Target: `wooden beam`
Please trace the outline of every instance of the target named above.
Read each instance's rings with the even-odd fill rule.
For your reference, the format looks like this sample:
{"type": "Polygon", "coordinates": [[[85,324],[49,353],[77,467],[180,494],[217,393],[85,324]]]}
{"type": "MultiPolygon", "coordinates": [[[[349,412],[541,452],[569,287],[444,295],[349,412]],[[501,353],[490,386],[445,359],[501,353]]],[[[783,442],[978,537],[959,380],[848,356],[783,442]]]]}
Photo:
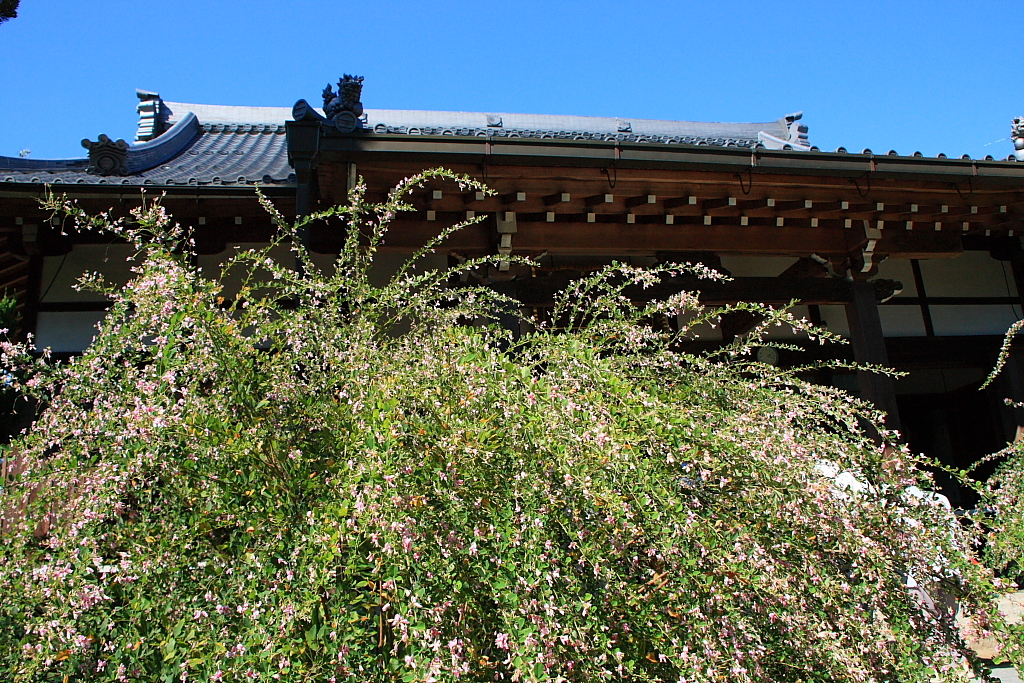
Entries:
{"type": "Polygon", "coordinates": [[[709,199],[701,202],[702,209],[706,212],[725,207],[736,207],[738,202],[737,198],[733,197],[727,197],[723,198],[709,199]]]}
{"type": "Polygon", "coordinates": [[[874,218],[882,210],[878,208],[880,204],[884,209],[884,203],[876,202],[850,201],[848,210],[843,212],[843,217],[852,218],[858,220],[874,218]]]}
{"type": "MultiPolygon", "coordinates": [[[[851,203],[880,202],[887,204],[965,204],[947,179],[938,181],[908,177],[878,182],[869,188],[861,181],[860,192],[870,192],[870,198],[862,198],[846,175],[789,174],[767,174],[754,171],[753,193],[762,196],[769,195],[782,200],[810,199],[816,203],[846,200],[851,203]]],[[[547,162],[534,165],[502,165],[491,160],[488,164],[486,182],[500,192],[518,190],[541,196],[552,194],[555,181],[558,189],[581,197],[595,194],[608,188],[607,177],[600,173],[600,168],[547,162]]],[[[688,168],[632,168],[619,166],[615,193],[624,197],[651,193],[663,197],[679,196],[680,188],[700,197],[724,196],[737,189],[736,173],[688,168]]],[[[376,155],[361,160],[359,169],[370,187],[390,187],[396,181],[423,167],[423,161],[410,159],[386,161],[376,155]]],[[[969,203],[975,205],[1011,205],[1020,201],[1017,191],[1018,183],[976,177],[969,203]]],[[[479,163],[456,163],[446,167],[482,179],[479,163]]],[[[324,157],[318,167],[322,173],[335,162],[324,157]]]]}
{"type": "Polygon", "coordinates": [[[562,203],[567,203],[571,201],[571,194],[563,192],[549,195],[543,197],[543,204],[546,206],[553,206],[562,203]]]}
{"type": "Polygon", "coordinates": [[[773,253],[800,256],[816,253],[826,257],[845,255],[858,250],[864,241],[863,232],[834,228],[809,229],[800,227],[740,226],[736,220],[733,224],[704,226],[702,222],[688,225],[640,222],[631,225],[616,222],[574,223],[570,222],[542,223],[523,221],[519,225],[515,248],[566,254],[576,253],[598,255],[643,254],[655,251],[710,251],[733,254],[773,253]]]}
{"type": "Polygon", "coordinates": [[[875,249],[875,253],[897,255],[901,258],[914,259],[947,258],[954,257],[963,252],[962,232],[952,231],[917,230],[909,231],[901,226],[897,229],[885,229],[875,249]]]}
{"type": "MultiPolygon", "coordinates": [[[[869,282],[851,282],[852,300],[845,305],[855,360],[859,363],[888,366],[889,362],[873,288],[869,282]]],[[[886,426],[891,429],[900,429],[900,422],[894,385],[890,377],[870,372],[860,371],[858,375],[862,398],[872,402],[879,409],[886,413],[886,426]]]]}
{"type": "Polygon", "coordinates": [[[813,211],[815,215],[819,215],[827,213],[831,213],[839,211],[848,211],[850,204],[848,201],[837,200],[835,201],[821,201],[815,200],[813,203],[813,211]]]}
{"type": "MultiPolygon", "coordinates": [[[[700,217],[688,217],[667,225],[663,221],[627,223],[624,214],[620,220],[589,222],[579,220],[547,222],[544,213],[518,215],[518,233],[515,240],[515,250],[525,252],[548,252],[562,254],[601,255],[651,254],[656,251],[713,251],[726,254],[747,255],[764,254],[802,256],[814,253],[824,257],[843,257],[858,252],[867,243],[863,230],[842,228],[842,221],[821,222],[816,229],[803,224],[778,227],[770,220],[752,219],[744,227],[738,218],[705,226],[700,217]]],[[[939,258],[955,256],[963,251],[961,231],[908,230],[900,229],[884,230],[874,252],[898,258],[939,258]]],[[[439,215],[436,221],[400,217],[393,225],[382,248],[387,252],[414,251],[436,234],[448,217],[439,215]]],[[[444,248],[490,253],[493,224],[490,218],[483,224],[475,225],[452,236],[444,248]]],[[[334,233],[317,231],[316,241],[329,240],[334,233]]]]}
{"type": "Polygon", "coordinates": [[[644,205],[653,205],[657,203],[657,195],[652,194],[626,198],[625,205],[628,208],[633,208],[644,205]]]}
{"type": "MultiPolygon", "coordinates": [[[[796,300],[804,304],[846,304],[853,301],[853,288],[855,283],[835,278],[780,278],[764,277],[738,278],[727,281],[717,281],[688,276],[668,279],[651,287],[627,287],[622,294],[636,303],[667,298],[684,291],[698,292],[700,302],[709,305],[723,305],[740,301],[783,304],[796,300]]],[[[516,281],[515,297],[526,306],[552,306],[556,294],[564,289],[573,280],[569,275],[556,274],[548,276],[521,279],[516,281]]],[[[869,293],[873,291],[871,286],[867,285],[869,293]]]]}
{"type": "Polygon", "coordinates": [[[587,197],[584,201],[585,206],[591,207],[603,204],[609,204],[614,202],[614,195],[612,194],[606,193],[587,197]]]}
{"type": "Polygon", "coordinates": [[[685,206],[698,206],[698,198],[695,196],[684,196],[682,197],[677,197],[665,199],[663,205],[666,209],[670,209],[685,206]]]}
{"type": "Polygon", "coordinates": [[[809,278],[825,278],[829,277],[829,273],[823,265],[814,260],[809,257],[804,257],[799,259],[779,275],[779,277],[786,278],[796,277],[809,278]]]}
{"type": "Polygon", "coordinates": [[[770,208],[774,205],[774,199],[768,198],[761,198],[757,199],[751,199],[741,200],[737,203],[740,210],[745,212],[754,211],[770,208]]]}
{"type": "Polygon", "coordinates": [[[946,215],[950,213],[950,204],[930,204],[920,203],[915,205],[917,206],[917,211],[910,211],[923,217],[946,215]]]}
{"type": "Polygon", "coordinates": [[[804,215],[813,207],[813,200],[785,200],[785,201],[775,201],[775,210],[778,215],[786,215],[796,213],[804,215]]]}

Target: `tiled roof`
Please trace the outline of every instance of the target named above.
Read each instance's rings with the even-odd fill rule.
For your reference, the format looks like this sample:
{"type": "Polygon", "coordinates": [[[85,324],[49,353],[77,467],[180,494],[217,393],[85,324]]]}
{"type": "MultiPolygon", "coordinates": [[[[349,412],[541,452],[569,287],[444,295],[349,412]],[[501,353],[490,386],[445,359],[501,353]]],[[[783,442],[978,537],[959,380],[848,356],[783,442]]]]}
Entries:
{"type": "Polygon", "coordinates": [[[715,123],[552,115],[496,114],[456,112],[387,110],[368,109],[365,113],[364,129],[377,134],[407,134],[523,138],[571,139],[588,140],[753,147],[763,142],[763,133],[788,142],[791,136],[789,127],[796,119],[762,123],[715,123]]]}
{"type": "Polygon", "coordinates": [[[172,125],[177,123],[191,112],[204,124],[235,124],[264,125],[282,125],[291,118],[292,111],[291,107],[264,107],[196,104],[172,102],[164,100],[162,102],[167,124],[172,125]]]}
{"type": "MultiPolygon", "coordinates": [[[[207,105],[160,101],[161,126],[170,128],[150,141],[133,144],[127,151],[127,175],[103,176],[88,173],[89,159],[40,160],[0,157],[0,182],[31,183],[122,185],[294,185],[294,177],[287,161],[285,122],[292,118],[292,108],[207,105]]],[[[753,147],[757,146],[807,148],[806,127],[796,123],[799,114],[766,123],[709,123],[569,116],[390,110],[369,110],[365,112],[362,135],[452,135],[469,137],[568,139],[753,147]]]]}
{"type": "MultiPolygon", "coordinates": [[[[631,141],[753,147],[763,139],[762,133],[789,142],[791,135],[790,128],[801,115],[797,114],[771,122],[759,123],[718,123],[555,115],[368,109],[364,113],[363,133],[477,136],[631,141]]],[[[194,112],[203,123],[274,123],[292,119],[292,108],[254,107],[186,104],[164,101],[164,107],[169,110],[168,123],[175,123],[183,112],[194,112]]]]}
{"type": "MultiPolygon", "coordinates": [[[[89,159],[39,160],[0,157],[0,182],[25,183],[123,185],[135,186],[146,185],[170,186],[175,185],[293,185],[294,177],[287,161],[284,119],[273,123],[245,121],[225,122],[212,115],[203,120],[187,109],[190,105],[173,104],[177,111],[185,110],[170,120],[171,128],[153,140],[130,146],[127,155],[128,174],[123,176],[101,176],[88,173],[89,159]]],[[[228,107],[234,111],[256,108],[228,107]]]]}
{"type": "MultiPolygon", "coordinates": [[[[133,145],[127,150],[126,175],[99,176],[88,172],[88,158],[45,160],[0,157],[0,183],[57,183],[103,185],[198,185],[250,186],[254,184],[292,186],[296,182],[287,160],[285,122],[292,119],[293,108],[189,104],[159,100],[160,106],[147,108],[149,130],[169,129],[151,140],[133,145]]],[[[763,123],[723,123],[549,115],[366,109],[358,136],[407,135],[607,141],[803,150],[815,150],[807,141],[807,127],[800,122],[800,113],[763,123]]],[[[141,93],[151,99],[160,97],[155,93],[141,93]]]]}

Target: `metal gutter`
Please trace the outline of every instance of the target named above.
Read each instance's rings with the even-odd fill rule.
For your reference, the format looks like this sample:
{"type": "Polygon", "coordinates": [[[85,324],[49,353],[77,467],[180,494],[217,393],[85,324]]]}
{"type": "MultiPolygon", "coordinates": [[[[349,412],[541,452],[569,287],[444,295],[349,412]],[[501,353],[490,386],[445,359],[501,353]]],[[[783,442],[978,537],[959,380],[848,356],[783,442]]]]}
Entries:
{"type": "MultiPolygon", "coordinates": [[[[149,196],[166,196],[170,199],[229,199],[252,198],[256,196],[254,186],[240,187],[236,192],[224,192],[225,188],[219,187],[216,192],[198,194],[193,186],[189,194],[175,193],[173,187],[136,186],[136,192],[126,193],[94,192],[89,190],[98,186],[75,184],[59,185],[39,185],[37,190],[10,190],[0,189],[0,198],[19,199],[36,199],[45,195],[45,187],[50,187],[55,194],[66,194],[91,199],[138,200],[142,193],[140,190],[145,187],[149,196]],[[76,190],[70,193],[64,188],[76,190]]],[[[261,188],[265,195],[277,197],[293,197],[295,186],[269,188],[265,187],[261,188]]],[[[23,187],[27,184],[18,184],[23,187]]]]}
{"type": "Polygon", "coordinates": [[[1024,182],[1024,164],[1008,161],[935,158],[811,151],[795,151],[697,145],[505,138],[459,138],[452,136],[420,136],[377,134],[358,136],[342,136],[324,131],[317,143],[320,159],[330,160],[331,156],[387,155],[409,159],[435,159],[439,156],[453,157],[453,162],[464,162],[471,156],[474,162],[482,157],[495,164],[548,166],[563,165],[606,166],[613,163],[620,168],[655,168],[694,169],[709,171],[820,175],[842,177],[901,178],[941,181],[976,179],[987,183],[994,181],[1024,182]]]}

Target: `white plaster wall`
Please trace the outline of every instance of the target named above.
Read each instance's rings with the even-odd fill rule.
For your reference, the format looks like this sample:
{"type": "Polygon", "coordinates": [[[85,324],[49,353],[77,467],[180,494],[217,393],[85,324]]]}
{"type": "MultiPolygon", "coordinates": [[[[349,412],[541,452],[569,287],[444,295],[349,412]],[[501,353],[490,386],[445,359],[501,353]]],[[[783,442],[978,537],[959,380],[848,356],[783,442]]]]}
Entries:
{"type": "MultiPolygon", "coordinates": [[[[770,327],[764,336],[763,339],[783,342],[807,338],[807,334],[802,331],[795,332],[791,326],[785,325],[770,327]]],[[[797,319],[809,319],[809,311],[807,306],[797,305],[788,310],[797,319]]]]}
{"type": "Polygon", "coordinates": [[[884,337],[913,337],[926,335],[923,317],[919,306],[907,305],[890,305],[881,304],[877,307],[884,337]]]}
{"type": "Polygon", "coordinates": [[[987,252],[977,251],[967,251],[954,258],[921,260],[920,265],[925,289],[928,297],[967,296],[972,297],[991,296],[1002,297],[1017,296],[1009,264],[992,259],[987,252]]]}
{"type": "Polygon", "coordinates": [[[890,258],[885,260],[879,265],[877,278],[887,279],[900,281],[903,285],[903,291],[897,297],[914,297],[918,296],[915,280],[913,273],[911,261],[907,259],[896,259],[890,258]]]}
{"type": "Polygon", "coordinates": [[[96,324],[105,317],[105,312],[93,312],[39,312],[37,321],[35,346],[40,349],[49,348],[54,352],[81,352],[90,344],[97,333],[96,324]]]}
{"type": "Polygon", "coordinates": [[[999,305],[973,306],[961,306],[931,305],[930,310],[936,336],[1003,335],[1012,324],[1021,318],[1020,306],[999,305]]]}
{"type": "Polygon", "coordinates": [[[125,285],[133,275],[131,268],[140,262],[134,258],[136,252],[134,246],[122,244],[108,245],[75,245],[67,255],[44,257],[41,279],[41,301],[46,303],[61,302],[94,302],[106,300],[101,294],[85,291],[75,291],[74,286],[86,272],[100,272],[112,284],[125,285]]]}
{"type": "MultiPolygon", "coordinates": [[[[376,255],[369,274],[371,285],[381,287],[387,284],[402,265],[411,258],[412,254],[387,253],[376,255]]],[[[426,254],[411,270],[411,274],[421,274],[427,270],[444,270],[448,268],[448,256],[443,254],[426,254]]]]}
{"type": "MultiPolygon", "coordinates": [[[[925,336],[925,330],[920,308],[915,306],[894,306],[881,304],[877,307],[884,337],[925,336]]],[[[820,312],[825,326],[829,331],[844,337],[849,337],[850,333],[848,320],[845,305],[821,305],[820,312]]]]}
{"type": "MultiPolygon", "coordinates": [[[[236,243],[230,245],[223,251],[218,254],[198,256],[197,263],[204,278],[219,279],[224,265],[232,258],[241,252],[251,249],[258,249],[267,247],[268,243],[236,243]]],[[[228,298],[233,297],[240,291],[245,275],[245,269],[235,265],[223,279],[221,295],[228,298]]],[[[272,250],[271,257],[276,261],[293,269],[295,261],[293,253],[287,245],[279,245],[272,250]]],[[[257,280],[270,280],[270,275],[265,271],[257,272],[257,280]]]]}
{"type": "Polygon", "coordinates": [[[845,337],[849,336],[849,329],[848,320],[846,314],[845,306],[841,305],[821,305],[819,308],[824,325],[830,332],[845,337]]]}

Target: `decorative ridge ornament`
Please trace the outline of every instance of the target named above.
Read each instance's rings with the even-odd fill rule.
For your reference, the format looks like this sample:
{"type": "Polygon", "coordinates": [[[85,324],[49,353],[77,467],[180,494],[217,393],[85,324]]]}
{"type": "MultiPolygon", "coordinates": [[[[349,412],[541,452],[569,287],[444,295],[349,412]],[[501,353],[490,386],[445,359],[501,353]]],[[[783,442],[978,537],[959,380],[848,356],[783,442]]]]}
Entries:
{"type": "Polygon", "coordinates": [[[135,137],[135,142],[144,142],[154,139],[164,132],[166,125],[166,114],[162,99],[158,93],[136,89],[136,95],[140,101],[136,108],[139,115],[138,129],[135,137]]]}
{"type": "Polygon", "coordinates": [[[323,92],[324,111],[327,118],[334,122],[340,132],[350,133],[362,127],[363,106],[360,99],[364,77],[345,74],[338,82],[338,90],[336,94],[331,85],[327,85],[323,92]]]}
{"type": "Polygon", "coordinates": [[[783,139],[763,131],[757,133],[758,143],[768,149],[810,151],[811,149],[808,140],[808,128],[805,124],[799,123],[803,115],[802,111],[787,115],[776,122],[783,125],[787,132],[787,138],[783,139]]]}
{"type": "Polygon", "coordinates": [[[127,162],[128,144],[123,138],[113,141],[106,134],[101,134],[96,142],[86,139],[81,142],[82,146],[88,150],[89,162],[87,173],[102,176],[123,176],[128,174],[127,162]]]}
{"type": "Polygon", "coordinates": [[[1012,124],[1010,137],[1014,147],[1014,151],[1012,155],[1016,160],[1024,162],[1024,117],[1015,117],[1012,124]]]}

